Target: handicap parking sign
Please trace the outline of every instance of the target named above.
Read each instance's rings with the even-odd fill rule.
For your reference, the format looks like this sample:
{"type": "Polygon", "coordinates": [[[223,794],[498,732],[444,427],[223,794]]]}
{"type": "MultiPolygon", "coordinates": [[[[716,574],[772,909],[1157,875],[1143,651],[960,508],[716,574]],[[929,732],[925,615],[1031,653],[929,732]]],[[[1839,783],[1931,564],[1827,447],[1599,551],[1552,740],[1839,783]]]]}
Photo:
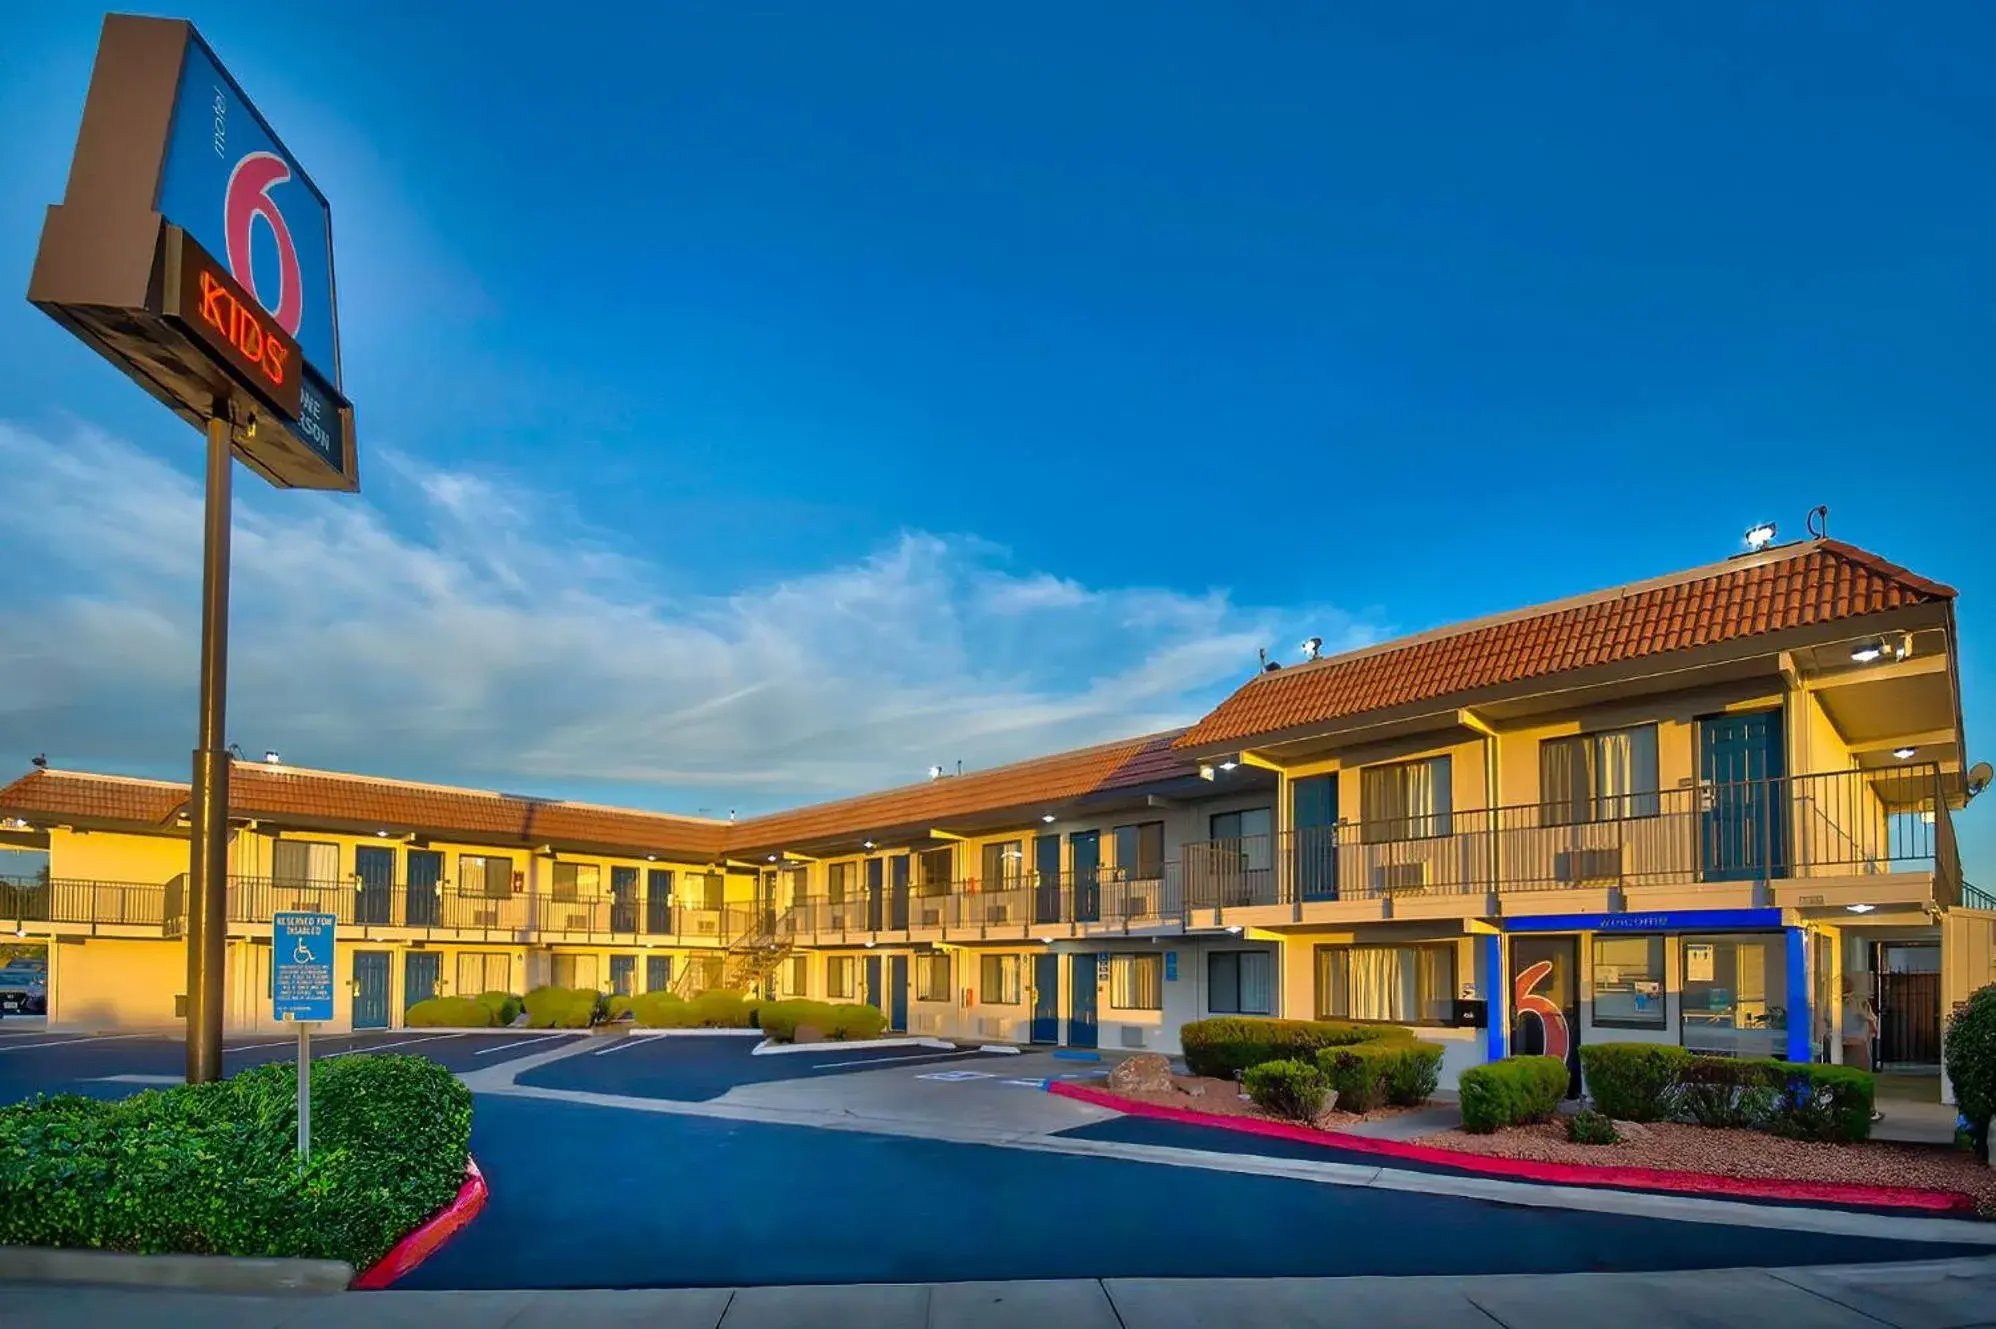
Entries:
{"type": "Polygon", "coordinates": [[[282,910],[272,915],[273,1013],[280,1020],[320,1022],[333,1020],[333,970],[336,918],[333,914],[282,910]]]}

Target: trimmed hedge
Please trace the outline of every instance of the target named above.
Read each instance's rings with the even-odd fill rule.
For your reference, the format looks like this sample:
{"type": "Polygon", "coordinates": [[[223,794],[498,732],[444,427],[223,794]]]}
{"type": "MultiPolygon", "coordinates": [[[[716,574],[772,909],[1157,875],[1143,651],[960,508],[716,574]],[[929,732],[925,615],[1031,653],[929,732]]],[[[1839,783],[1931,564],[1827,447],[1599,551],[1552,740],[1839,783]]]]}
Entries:
{"type": "Polygon", "coordinates": [[[609,1001],[604,994],[594,989],[571,989],[544,986],[528,991],[523,1002],[530,1028],[586,1028],[607,1018],[609,1001]]]}
{"type": "Polygon", "coordinates": [[[1799,1139],[1834,1142],[1866,1141],[1870,1135],[1876,1083],[1871,1073],[1857,1068],[1825,1064],[1777,1062],[1785,1082],[1768,1128],[1774,1133],[1799,1139]]]}
{"type": "Polygon", "coordinates": [[[1250,1067],[1243,1073],[1242,1082],[1249,1097],[1256,1105],[1273,1116],[1312,1124],[1323,1111],[1329,1085],[1323,1073],[1309,1062],[1300,1060],[1277,1060],[1250,1067]]]}
{"type": "Polygon", "coordinates": [[[1364,1114],[1387,1102],[1397,1106],[1416,1106],[1427,1101],[1438,1087],[1444,1051],[1441,1045],[1429,1042],[1385,1039],[1322,1050],[1316,1054],[1316,1064],[1338,1096],[1335,1106],[1341,1110],[1364,1114]]]}
{"type": "Polygon", "coordinates": [[[627,999],[629,1012],[635,1025],[651,1028],[696,1028],[699,1022],[698,1013],[691,1003],[668,991],[653,991],[627,999]]]}
{"type": "Polygon", "coordinates": [[[715,1028],[755,1028],[754,1016],[758,1003],[739,992],[723,989],[713,989],[696,995],[690,1002],[697,1026],[715,1028]]]}
{"type": "Polygon", "coordinates": [[[1291,1059],[1312,1060],[1322,1049],[1367,1043],[1410,1040],[1413,1036],[1400,1026],[1351,1024],[1323,1021],[1224,1016],[1189,1022],[1180,1030],[1180,1044],[1189,1070],[1195,1075],[1233,1080],[1250,1067],[1269,1061],[1291,1059]]]}
{"type": "Polygon", "coordinates": [[[112,1102],[65,1094],[0,1108],[0,1243],[125,1251],[339,1259],[364,1269],[455,1197],[464,1179],[472,1109],[472,1095],[449,1071],[423,1057],[362,1053],[312,1064],[313,1157],[301,1174],[296,1153],[296,1069],[292,1063],[273,1063],[212,1083],[146,1091],[112,1102]]]}
{"type": "Polygon", "coordinates": [[[1651,1123],[1662,1119],[1670,1110],[1673,1090],[1692,1055],[1680,1046],[1651,1043],[1621,1042],[1582,1045],[1579,1051],[1586,1088],[1598,1109],[1610,1119],[1651,1123]]]}
{"type": "Polygon", "coordinates": [[[816,1027],[827,1039],[860,1040],[879,1037],[886,1027],[886,1016],[877,1008],[862,1004],[838,1004],[802,999],[791,999],[761,1004],[755,1011],[760,1027],[770,1039],[786,1042],[793,1040],[798,1026],[807,1024],[816,1027]]]}
{"type": "Polygon", "coordinates": [[[524,1004],[520,996],[505,991],[489,991],[478,995],[475,999],[493,1012],[495,1027],[511,1027],[524,1010],[524,1004]]]}
{"type": "Polygon", "coordinates": [[[411,1005],[405,1014],[405,1023],[410,1027],[424,1028],[430,1027],[485,1028],[494,1026],[495,1020],[493,1010],[476,999],[461,997],[434,997],[411,1005]]]}
{"type": "Polygon", "coordinates": [[[1989,1161],[1989,1134],[1992,1117],[1996,1117],[1996,983],[1977,990],[1948,1016],[1943,1047],[1944,1062],[1961,1117],[1965,1120],[1970,1143],[1984,1162],[1989,1161]]]}
{"type": "Polygon", "coordinates": [[[1464,1131],[1489,1134],[1499,1128],[1548,1120],[1564,1098],[1570,1082],[1570,1070],[1562,1058],[1522,1055],[1464,1069],[1458,1083],[1464,1131]]]}
{"type": "Polygon", "coordinates": [[[1712,1128],[1767,1129],[1776,1114],[1786,1079],[1779,1062],[1765,1058],[1735,1058],[1695,1055],[1688,1057],[1671,1094],[1671,1115],[1678,1120],[1712,1128]]]}

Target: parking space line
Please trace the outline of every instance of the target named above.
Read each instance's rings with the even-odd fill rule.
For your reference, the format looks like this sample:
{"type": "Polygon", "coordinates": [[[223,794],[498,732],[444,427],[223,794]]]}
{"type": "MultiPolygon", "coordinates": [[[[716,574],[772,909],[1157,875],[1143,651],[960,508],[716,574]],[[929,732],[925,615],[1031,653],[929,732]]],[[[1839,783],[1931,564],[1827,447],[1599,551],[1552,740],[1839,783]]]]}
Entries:
{"type": "Polygon", "coordinates": [[[842,1061],[812,1065],[811,1069],[823,1069],[876,1064],[913,1064],[935,1060],[957,1058],[975,1055],[975,1052],[959,1051],[945,1053],[933,1053],[921,1055],[893,1056],[842,1061]]]}
{"type": "Polygon", "coordinates": [[[573,1037],[566,1034],[551,1034],[508,1043],[482,1049],[474,1053],[474,1057],[482,1057],[506,1050],[510,1048],[519,1048],[554,1039],[573,1037]]]}
{"type": "Polygon", "coordinates": [[[22,1044],[0,1047],[0,1055],[8,1052],[38,1047],[55,1047],[85,1043],[98,1043],[155,1037],[150,1034],[131,1034],[108,1036],[87,1036],[34,1044],[22,1044]]]}
{"type": "Polygon", "coordinates": [[[250,1045],[224,1046],[224,1056],[231,1053],[275,1047],[296,1047],[296,1039],[250,1045]]]}
{"type": "Polygon", "coordinates": [[[589,1055],[600,1056],[628,1049],[640,1044],[635,1040],[626,1037],[612,1042],[610,1046],[593,1051],[589,1055]]]}
{"type": "Polygon", "coordinates": [[[455,1034],[441,1034],[381,1043],[370,1043],[329,1054],[324,1059],[347,1055],[357,1052],[379,1051],[388,1048],[438,1041],[459,1037],[455,1034]]]}

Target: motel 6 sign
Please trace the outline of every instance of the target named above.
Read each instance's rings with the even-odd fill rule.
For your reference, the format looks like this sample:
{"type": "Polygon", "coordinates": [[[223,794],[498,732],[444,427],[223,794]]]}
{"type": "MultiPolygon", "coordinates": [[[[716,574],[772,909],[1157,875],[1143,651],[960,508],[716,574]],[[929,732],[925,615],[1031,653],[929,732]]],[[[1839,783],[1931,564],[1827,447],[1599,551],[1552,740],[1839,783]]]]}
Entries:
{"type": "Polygon", "coordinates": [[[355,491],[358,481],[352,407],[342,395],[330,212],[325,198],[198,34],[184,21],[116,15],[106,17],[64,200],[48,211],[28,298],[194,425],[224,411],[237,422],[234,447],[241,458],[275,485],[355,491]]]}

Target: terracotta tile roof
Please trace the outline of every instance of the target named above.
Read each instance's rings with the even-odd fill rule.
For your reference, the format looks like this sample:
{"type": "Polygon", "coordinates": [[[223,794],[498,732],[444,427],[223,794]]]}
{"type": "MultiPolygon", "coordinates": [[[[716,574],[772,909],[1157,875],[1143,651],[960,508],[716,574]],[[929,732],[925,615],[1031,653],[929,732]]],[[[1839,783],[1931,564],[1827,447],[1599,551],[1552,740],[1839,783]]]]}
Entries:
{"type": "Polygon", "coordinates": [[[156,825],[168,823],[187,798],[187,786],[178,783],[52,770],[34,770],[0,790],[0,814],[34,822],[46,817],[65,821],[138,823],[156,825]]]}
{"type": "Polygon", "coordinates": [[[1821,539],[1655,580],[1256,676],[1176,741],[1181,750],[1233,743],[1362,714],[1579,670],[1953,598],[1955,591],[1848,544],[1821,539]]]}
{"type": "Polygon", "coordinates": [[[837,837],[856,837],[897,827],[946,826],[950,818],[1012,809],[1050,807],[1090,795],[1195,775],[1198,765],[1173,751],[1173,742],[1181,731],[1174,730],[921,783],[873,794],[748,819],[738,824],[729,840],[731,852],[772,851],[837,837]]]}

